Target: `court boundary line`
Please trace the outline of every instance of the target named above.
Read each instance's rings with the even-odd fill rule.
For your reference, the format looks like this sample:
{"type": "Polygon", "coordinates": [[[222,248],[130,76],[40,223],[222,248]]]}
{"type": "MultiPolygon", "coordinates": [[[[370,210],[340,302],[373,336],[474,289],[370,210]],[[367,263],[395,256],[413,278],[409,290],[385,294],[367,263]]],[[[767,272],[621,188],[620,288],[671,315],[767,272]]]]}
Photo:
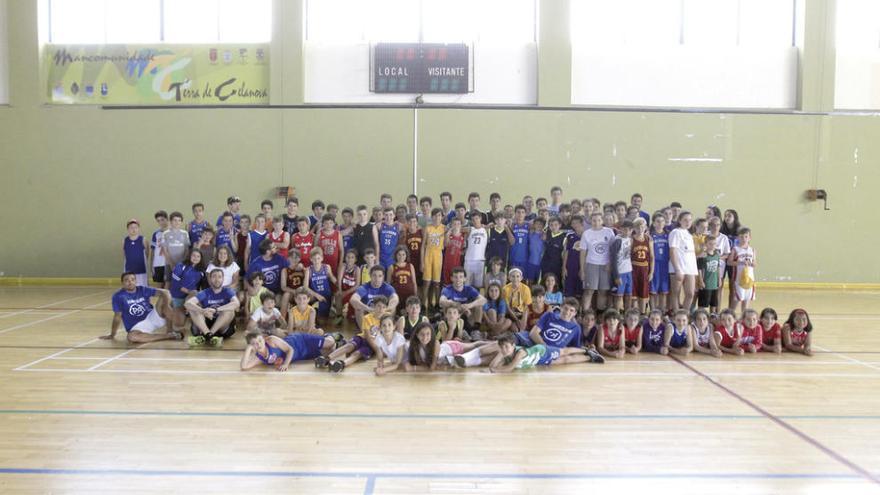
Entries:
{"type": "Polygon", "coordinates": [[[669,357],[729,395],[735,399],[763,415],[770,420],[814,447],[874,484],[880,486],[880,478],[809,435],[753,402],[737,392],[675,356],[669,357]]]}
{"type": "Polygon", "coordinates": [[[862,361],[845,355],[840,353],[834,352],[819,346],[815,346],[818,348],[833,355],[837,356],[850,362],[856,364],[864,366],[877,371],[880,371],[880,366],[878,366],[868,363],[862,361]]]}
{"type": "Polygon", "coordinates": [[[68,302],[93,296],[105,293],[106,289],[98,292],[62,300],[51,303],[43,304],[45,305],[29,308],[3,308],[6,309],[21,309],[23,310],[8,314],[0,315],[0,319],[2,319],[18,315],[25,314],[38,310],[49,309],[55,311],[63,309],[51,308],[51,306],[68,302]]]}
{"type": "Polygon", "coordinates": [[[38,359],[13,369],[12,371],[26,371],[32,366],[39,363],[50,360],[56,357],[76,349],[81,348],[96,341],[100,340],[99,336],[90,340],[77,345],[47,356],[38,359]]]}
{"type": "Polygon", "coordinates": [[[0,330],[0,335],[16,330],[24,328],[38,324],[72,315],[97,306],[106,304],[106,300],[105,301],[81,308],[58,314],[45,318],[7,328],[0,330]]]}
{"type": "MultiPolygon", "coordinates": [[[[463,419],[484,420],[559,420],[563,421],[580,420],[590,421],[600,419],[643,420],[678,420],[682,419],[703,420],[739,420],[766,419],[764,415],[756,414],[602,414],[481,414],[459,413],[349,413],[301,412],[221,411],[175,411],[113,410],[39,409],[0,409],[0,415],[17,416],[21,415],[48,416],[52,415],[73,416],[124,416],[161,417],[178,417],[301,418],[328,419],[366,419],[459,420],[463,419]]],[[[795,420],[880,420],[880,415],[779,415],[780,418],[795,420]]]]}
{"type": "Polygon", "coordinates": [[[595,479],[674,479],[828,479],[855,480],[861,476],[847,473],[748,473],[744,472],[716,473],[588,473],[493,473],[489,472],[461,473],[428,472],[310,471],[183,470],[139,469],[61,468],[22,468],[0,467],[0,474],[99,476],[160,476],[175,477],[262,478],[280,477],[287,478],[341,478],[374,480],[383,479],[441,479],[445,480],[470,479],[536,479],[576,480],[595,479]]]}
{"type": "Polygon", "coordinates": [[[123,358],[127,355],[146,346],[149,342],[138,345],[138,346],[127,350],[112,357],[105,359],[99,363],[87,369],[87,371],[95,371],[103,366],[112,362],[123,358]]]}

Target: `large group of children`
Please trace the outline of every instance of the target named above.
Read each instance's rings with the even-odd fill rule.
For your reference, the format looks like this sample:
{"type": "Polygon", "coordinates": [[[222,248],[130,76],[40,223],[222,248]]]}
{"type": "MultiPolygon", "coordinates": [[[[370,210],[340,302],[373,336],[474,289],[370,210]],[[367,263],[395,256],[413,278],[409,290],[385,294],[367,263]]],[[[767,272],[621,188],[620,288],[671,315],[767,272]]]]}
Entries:
{"type": "Polygon", "coordinates": [[[749,306],[755,297],[756,250],[751,245],[751,231],[741,225],[736,211],[709,206],[700,219],[676,202],[649,215],[642,208],[642,195],[604,205],[596,198],[564,202],[562,188],[552,187],[549,199],[525,196],[518,205],[503,205],[499,193],[491,193],[489,211],[481,211],[479,193],[469,193],[467,203],[453,203],[451,193],[442,192],[438,208],[431,197],[410,196],[395,208],[390,194],[382,193],[379,207],[342,208],[315,200],[309,214],[300,214],[298,198],[286,198],[285,213],[275,217],[273,200],[262,201],[259,215],[240,214],[241,199],[232,195],[214,225],[206,219],[203,203],[192,204],[193,219],[186,223],[181,212],[156,211],[157,228],[149,238],[142,237],[138,220],[129,219],[123,246],[124,264],[121,289],[113,297],[114,318],[109,339],[123,326],[130,342],[181,340],[189,327],[189,346],[219,346],[241,326],[248,342],[240,365],[243,371],[264,363],[285,371],[294,360],[313,360],[316,367],[338,372],[354,363],[375,356],[377,375],[397,370],[432,370],[442,367],[482,367],[493,372],[547,365],[592,362],[643,352],[684,355],[693,352],[713,355],[790,351],[810,355],[812,325],[805,309],[795,309],[781,325],[775,310],[766,307],[760,314],[749,306]],[[347,340],[339,331],[347,319],[356,334],[347,340]],[[728,286],[726,306],[720,294],[728,286]]]}

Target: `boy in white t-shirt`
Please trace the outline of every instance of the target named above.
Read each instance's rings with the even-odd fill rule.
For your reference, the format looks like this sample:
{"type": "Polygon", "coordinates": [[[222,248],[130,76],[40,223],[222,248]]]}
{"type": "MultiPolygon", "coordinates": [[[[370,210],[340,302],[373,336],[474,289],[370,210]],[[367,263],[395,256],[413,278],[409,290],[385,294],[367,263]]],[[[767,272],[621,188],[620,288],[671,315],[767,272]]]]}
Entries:
{"type": "Polygon", "coordinates": [[[580,253],[581,267],[581,278],[584,284],[583,305],[586,310],[592,310],[592,295],[597,292],[597,308],[601,313],[606,307],[607,294],[610,288],[610,244],[615,237],[614,231],[610,228],[604,226],[602,213],[596,212],[590,216],[591,228],[584,231],[581,237],[581,249],[580,253]]]}
{"type": "Polygon", "coordinates": [[[164,232],[168,229],[169,221],[167,211],[161,210],[155,213],[154,218],[156,220],[158,228],[153,232],[150,243],[149,257],[150,261],[149,265],[151,269],[153,282],[159,285],[157,287],[164,287],[165,279],[165,265],[166,263],[162,248],[164,237],[164,232]]]}
{"type": "Polygon", "coordinates": [[[483,214],[477,210],[471,211],[471,221],[472,225],[467,229],[467,245],[464,262],[464,268],[467,275],[466,284],[476,287],[483,287],[483,283],[485,267],[485,254],[488,241],[488,232],[483,225],[483,214]]]}
{"type": "Polygon", "coordinates": [[[247,330],[250,333],[258,332],[265,335],[274,335],[283,338],[286,334],[283,330],[287,325],[279,310],[275,307],[276,303],[274,295],[268,291],[260,294],[261,306],[252,313],[249,320],[247,330]]]}

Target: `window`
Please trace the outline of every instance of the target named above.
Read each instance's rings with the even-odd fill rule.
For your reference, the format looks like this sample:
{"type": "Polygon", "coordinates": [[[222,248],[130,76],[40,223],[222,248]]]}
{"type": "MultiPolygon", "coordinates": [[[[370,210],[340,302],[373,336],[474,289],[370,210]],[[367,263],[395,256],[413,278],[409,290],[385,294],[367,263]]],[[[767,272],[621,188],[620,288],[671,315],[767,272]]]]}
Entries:
{"type": "Polygon", "coordinates": [[[49,42],[57,44],[71,44],[156,43],[265,42],[271,39],[271,0],[49,0],[49,42]]]}
{"type": "Polygon", "coordinates": [[[319,42],[417,42],[535,42],[535,0],[309,0],[307,7],[307,40],[319,42]]]}
{"type": "Polygon", "coordinates": [[[841,0],[837,2],[835,108],[853,110],[880,110],[880,2],[873,0],[841,0]]]}
{"type": "Polygon", "coordinates": [[[572,73],[572,102],[578,104],[614,106],[768,108],[793,108],[796,99],[797,54],[794,44],[794,0],[615,0],[571,0],[572,73]]]}
{"type": "Polygon", "coordinates": [[[371,94],[369,90],[371,43],[382,42],[467,43],[473,47],[474,92],[466,95],[424,95],[424,101],[431,103],[467,103],[536,104],[537,93],[536,0],[308,0],[306,8],[305,77],[306,101],[316,103],[397,103],[414,101],[410,95],[371,94]]]}

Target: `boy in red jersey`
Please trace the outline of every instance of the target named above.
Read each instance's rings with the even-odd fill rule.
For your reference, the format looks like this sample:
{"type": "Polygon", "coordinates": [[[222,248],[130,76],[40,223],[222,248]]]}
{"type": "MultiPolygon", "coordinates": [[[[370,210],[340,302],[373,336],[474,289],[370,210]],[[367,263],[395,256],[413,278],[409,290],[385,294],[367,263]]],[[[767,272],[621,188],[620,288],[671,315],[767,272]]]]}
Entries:
{"type": "Polygon", "coordinates": [[[445,285],[451,284],[451,275],[453,268],[462,267],[462,256],[464,252],[465,237],[462,232],[462,220],[458,217],[454,217],[450,222],[450,228],[446,235],[445,246],[443,254],[442,283],[445,285]]]}
{"type": "Polygon", "coordinates": [[[297,225],[298,231],[291,235],[290,248],[299,251],[302,265],[307,268],[310,264],[309,254],[311,250],[315,245],[315,236],[310,230],[310,220],[306,217],[302,216],[297,218],[297,225]]]}

